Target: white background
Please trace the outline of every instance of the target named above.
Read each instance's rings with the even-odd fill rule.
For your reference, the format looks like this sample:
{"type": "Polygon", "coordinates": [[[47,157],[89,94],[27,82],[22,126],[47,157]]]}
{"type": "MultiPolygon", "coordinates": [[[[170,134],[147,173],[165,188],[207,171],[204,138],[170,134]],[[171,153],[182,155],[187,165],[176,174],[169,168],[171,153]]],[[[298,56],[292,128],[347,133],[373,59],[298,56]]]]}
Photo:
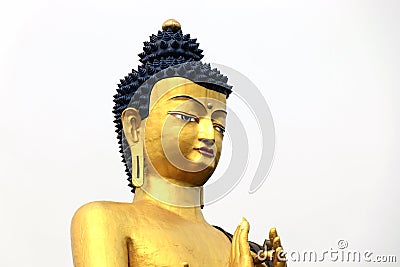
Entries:
{"type": "MultiPolygon", "coordinates": [[[[250,239],[262,243],[269,228],[276,225],[287,250],[314,250],[320,253],[331,248],[337,249],[338,239],[348,240],[350,250],[371,250],[377,255],[395,255],[400,262],[399,238],[400,234],[399,198],[400,148],[399,136],[400,124],[399,86],[400,54],[400,4],[396,1],[259,1],[224,2],[198,1],[51,1],[1,1],[0,12],[0,163],[0,266],[61,266],[72,266],[69,233],[70,220],[75,210],[83,204],[94,200],[131,201],[132,195],[129,190],[120,157],[113,123],[112,98],[119,80],[138,65],[138,54],[150,34],[158,32],[164,19],[174,18],[181,22],[183,31],[197,38],[205,55],[204,61],[220,63],[240,71],[256,84],[267,100],[275,122],[277,142],[274,164],[265,183],[255,194],[247,194],[251,179],[251,169],[236,188],[226,197],[204,209],[207,220],[232,232],[244,215],[251,223],[250,239]]],[[[347,263],[342,266],[394,266],[398,264],[347,263]]],[[[326,261],[317,266],[335,266],[339,264],[326,261]]],[[[309,266],[311,263],[290,263],[290,266],[309,266]]]]}

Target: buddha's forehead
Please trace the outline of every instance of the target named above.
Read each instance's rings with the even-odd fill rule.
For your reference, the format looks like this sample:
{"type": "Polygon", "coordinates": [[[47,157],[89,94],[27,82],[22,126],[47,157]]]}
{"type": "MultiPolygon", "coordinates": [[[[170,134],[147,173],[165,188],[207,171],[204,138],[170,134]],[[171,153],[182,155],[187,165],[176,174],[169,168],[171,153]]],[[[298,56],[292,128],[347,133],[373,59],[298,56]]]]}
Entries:
{"type": "Polygon", "coordinates": [[[212,107],[212,109],[226,109],[226,95],[213,90],[208,89],[189,80],[184,78],[178,77],[173,77],[171,78],[163,79],[155,84],[151,93],[149,110],[151,110],[157,106],[161,105],[171,99],[182,96],[188,96],[197,100],[202,103],[206,106],[212,107]]]}

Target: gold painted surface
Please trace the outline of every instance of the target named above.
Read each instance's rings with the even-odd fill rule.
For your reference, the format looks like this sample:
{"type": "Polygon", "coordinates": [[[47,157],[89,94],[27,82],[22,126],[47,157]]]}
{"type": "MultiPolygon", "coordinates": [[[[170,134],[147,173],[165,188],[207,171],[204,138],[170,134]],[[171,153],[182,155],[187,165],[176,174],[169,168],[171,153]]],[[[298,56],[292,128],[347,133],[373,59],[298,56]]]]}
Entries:
{"type": "MultiPolygon", "coordinates": [[[[249,223],[244,219],[236,230],[231,244],[225,235],[205,221],[201,208],[201,186],[209,179],[218,163],[222,147],[223,129],[225,127],[226,109],[225,95],[202,87],[185,79],[176,77],[162,80],[155,85],[151,94],[150,109],[149,116],[141,122],[137,109],[127,108],[122,115],[124,132],[133,154],[143,152],[146,168],[143,185],[137,189],[132,203],[124,203],[101,201],[89,203],[81,207],[73,217],[71,228],[72,248],[75,267],[106,267],[161,266],[216,266],[266,266],[262,263],[254,265],[255,255],[250,253],[248,242],[249,223]],[[207,152],[200,152],[199,147],[207,147],[207,152]]],[[[276,239],[273,245],[277,250],[281,245],[276,239]]],[[[285,263],[279,263],[275,261],[276,267],[283,267],[285,263]]],[[[269,234],[273,239],[277,236],[276,231],[269,234]]]]}
{"type": "Polygon", "coordinates": [[[181,25],[177,20],[173,19],[169,19],[165,21],[162,26],[162,29],[165,30],[168,28],[170,28],[174,31],[178,31],[177,30],[181,29],[181,25]]]}

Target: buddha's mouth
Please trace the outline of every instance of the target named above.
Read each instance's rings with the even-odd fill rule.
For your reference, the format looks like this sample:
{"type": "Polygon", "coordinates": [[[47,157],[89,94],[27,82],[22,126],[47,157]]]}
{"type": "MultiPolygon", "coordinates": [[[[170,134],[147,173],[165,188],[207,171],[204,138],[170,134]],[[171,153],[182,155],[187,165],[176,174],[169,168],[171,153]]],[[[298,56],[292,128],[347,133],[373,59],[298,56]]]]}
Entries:
{"type": "Polygon", "coordinates": [[[214,150],[211,148],[209,148],[205,146],[198,148],[194,148],[194,149],[199,151],[199,153],[208,157],[214,157],[214,150]]]}

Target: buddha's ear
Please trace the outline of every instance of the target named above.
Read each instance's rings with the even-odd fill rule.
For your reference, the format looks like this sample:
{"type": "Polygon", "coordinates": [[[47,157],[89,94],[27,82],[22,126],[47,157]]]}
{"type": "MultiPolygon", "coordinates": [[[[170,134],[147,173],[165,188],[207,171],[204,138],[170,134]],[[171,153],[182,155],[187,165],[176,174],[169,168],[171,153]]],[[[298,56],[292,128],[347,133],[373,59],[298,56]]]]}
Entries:
{"type": "Polygon", "coordinates": [[[140,114],[138,110],[134,108],[128,108],[123,111],[123,112],[121,116],[123,127],[123,129],[124,133],[129,145],[132,146],[139,141],[139,132],[141,124],[141,118],[140,114]]]}

